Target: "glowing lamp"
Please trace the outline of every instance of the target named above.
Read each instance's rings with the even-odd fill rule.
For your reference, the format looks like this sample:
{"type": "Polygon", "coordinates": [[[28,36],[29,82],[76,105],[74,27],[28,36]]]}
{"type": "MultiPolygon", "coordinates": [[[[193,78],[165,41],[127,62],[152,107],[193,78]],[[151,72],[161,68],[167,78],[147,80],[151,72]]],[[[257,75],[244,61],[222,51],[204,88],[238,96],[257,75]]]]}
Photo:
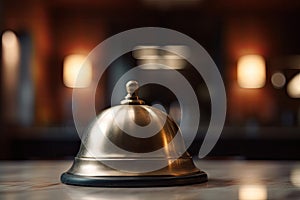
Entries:
{"type": "Polygon", "coordinates": [[[239,58],[237,66],[237,80],[240,87],[245,88],[261,88],[265,85],[266,79],[266,72],[265,61],[263,57],[259,55],[246,55],[239,58]]]}
{"type": "Polygon", "coordinates": [[[92,65],[90,61],[86,60],[86,56],[77,54],[73,54],[65,57],[63,65],[63,81],[65,85],[66,86],[72,88],[84,88],[89,86],[92,80],[92,65]]]}
{"type": "MultiPolygon", "coordinates": [[[[2,36],[2,47],[3,63],[7,70],[13,71],[13,69],[17,68],[20,58],[20,46],[19,41],[15,33],[9,30],[7,31],[5,31],[2,36]]],[[[15,74],[15,72],[10,72],[13,74],[15,74]]]]}
{"type": "Polygon", "coordinates": [[[287,86],[287,92],[290,97],[295,98],[300,98],[300,73],[296,75],[290,80],[290,81],[287,86]]]}
{"type": "Polygon", "coordinates": [[[19,77],[20,71],[20,61],[21,51],[20,42],[17,36],[13,31],[8,30],[3,32],[1,39],[2,53],[2,62],[1,71],[2,79],[1,84],[3,84],[3,93],[4,115],[5,118],[12,121],[18,119],[19,115],[18,116],[19,110],[18,104],[19,100],[19,85],[18,85],[20,81],[19,77]]]}

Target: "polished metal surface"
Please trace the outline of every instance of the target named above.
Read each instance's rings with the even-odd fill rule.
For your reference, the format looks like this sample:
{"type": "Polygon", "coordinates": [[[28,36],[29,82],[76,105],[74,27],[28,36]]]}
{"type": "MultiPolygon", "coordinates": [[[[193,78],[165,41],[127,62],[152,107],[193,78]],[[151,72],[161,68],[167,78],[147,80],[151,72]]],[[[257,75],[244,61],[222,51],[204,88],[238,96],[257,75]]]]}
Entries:
{"type": "MultiPolygon", "coordinates": [[[[102,180],[106,176],[108,181],[110,177],[120,177],[120,181],[127,177],[136,178],[142,181],[148,177],[152,177],[158,180],[163,179],[163,177],[179,177],[191,176],[186,178],[188,180],[195,179],[195,183],[203,182],[207,180],[206,174],[198,169],[194,164],[192,159],[186,150],[181,133],[179,128],[172,118],[160,110],[150,106],[144,105],[144,101],[139,98],[137,93],[139,84],[135,81],[131,81],[126,84],[127,95],[120,105],[108,109],[102,112],[90,125],[83,136],[81,147],[78,154],[75,158],[73,165],[62,177],[63,182],[69,184],[73,184],[72,175],[74,179],[79,180],[82,176],[86,179],[97,177],[102,180]]],[[[149,183],[151,187],[159,183],[149,183]]],[[[187,180],[186,184],[192,183],[187,180]]],[[[85,186],[85,183],[78,183],[85,186]]],[[[170,185],[173,185],[171,180],[170,185]]],[[[175,185],[180,185],[174,182],[175,185]]],[[[79,184],[75,181],[77,186],[79,184]]]]}
{"type": "Polygon", "coordinates": [[[121,101],[122,106],[123,105],[127,104],[140,105],[145,104],[145,102],[138,97],[138,92],[139,86],[137,81],[129,81],[126,85],[127,96],[125,96],[125,99],[121,101]]]}

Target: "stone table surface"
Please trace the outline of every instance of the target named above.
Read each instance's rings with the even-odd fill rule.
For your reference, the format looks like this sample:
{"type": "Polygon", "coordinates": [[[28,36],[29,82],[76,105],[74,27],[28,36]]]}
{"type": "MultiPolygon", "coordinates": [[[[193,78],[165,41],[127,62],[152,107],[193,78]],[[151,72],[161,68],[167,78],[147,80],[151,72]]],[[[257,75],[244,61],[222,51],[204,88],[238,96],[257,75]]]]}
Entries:
{"type": "Polygon", "coordinates": [[[237,199],[245,200],[282,199],[300,199],[300,162],[290,161],[209,161],[204,160],[195,162],[197,166],[207,172],[210,180],[206,183],[186,186],[168,187],[144,188],[99,188],[72,186],[65,185],[59,182],[60,174],[68,169],[73,161],[4,161],[0,162],[0,200],[16,200],[20,199],[24,200],[61,199],[73,200],[77,199],[88,200],[120,199],[125,200],[152,199],[237,199]]]}

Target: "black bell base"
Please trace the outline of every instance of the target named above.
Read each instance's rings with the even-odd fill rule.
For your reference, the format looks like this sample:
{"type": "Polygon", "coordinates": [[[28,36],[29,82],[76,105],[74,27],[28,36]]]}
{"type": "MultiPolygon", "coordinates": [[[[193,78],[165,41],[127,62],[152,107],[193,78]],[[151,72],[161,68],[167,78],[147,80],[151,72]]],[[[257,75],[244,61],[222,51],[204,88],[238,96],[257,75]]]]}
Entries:
{"type": "Polygon", "coordinates": [[[209,181],[206,173],[202,171],[194,174],[183,176],[97,176],[93,177],[87,176],[82,176],[71,174],[66,172],[62,174],[61,178],[61,182],[65,184],[72,185],[80,186],[99,187],[160,187],[175,186],[195,184],[203,183],[209,181]]]}

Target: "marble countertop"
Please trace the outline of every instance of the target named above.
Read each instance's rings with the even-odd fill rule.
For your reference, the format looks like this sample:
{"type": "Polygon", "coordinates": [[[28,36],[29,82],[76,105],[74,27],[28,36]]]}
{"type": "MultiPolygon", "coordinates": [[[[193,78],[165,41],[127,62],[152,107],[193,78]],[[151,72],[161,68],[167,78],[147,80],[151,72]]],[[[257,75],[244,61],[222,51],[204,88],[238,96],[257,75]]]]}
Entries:
{"type": "Polygon", "coordinates": [[[209,179],[208,183],[186,186],[146,188],[98,188],[71,186],[62,184],[59,179],[62,172],[66,171],[70,166],[73,161],[4,161],[0,162],[0,200],[37,199],[61,199],[74,200],[80,199],[84,200],[115,199],[129,200],[142,199],[205,199],[228,199],[251,200],[278,199],[300,199],[300,162],[282,161],[204,161],[196,161],[197,166],[208,173],[209,179]]]}

